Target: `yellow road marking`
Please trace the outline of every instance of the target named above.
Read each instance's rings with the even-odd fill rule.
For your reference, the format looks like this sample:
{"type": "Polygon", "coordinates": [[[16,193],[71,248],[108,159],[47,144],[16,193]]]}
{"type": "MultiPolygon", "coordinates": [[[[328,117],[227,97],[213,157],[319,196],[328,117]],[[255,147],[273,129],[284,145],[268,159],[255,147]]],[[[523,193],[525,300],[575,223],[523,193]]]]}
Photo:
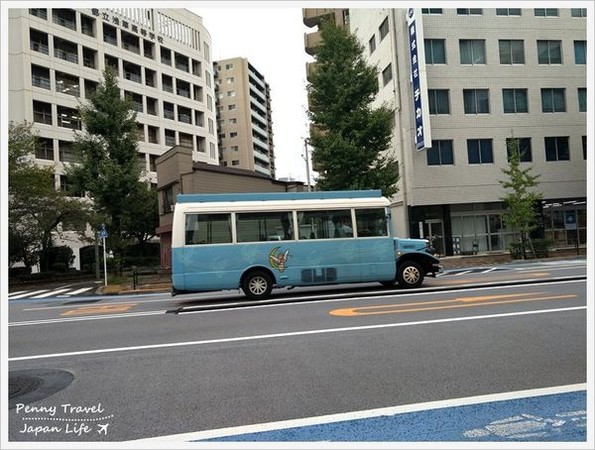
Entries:
{"type": "Polygon", "coordinates": [[[346,317],[400,313],[469,307],[476,306],[484,306],[509,303],[576,298],[578,296],[573,294],[532,298],[531,296],[541,295],[545,293],[535,293],[531,294],[523,293],[521,294],[495,295],[478,297],[465,297],[448,300],[444,300],[429,302],[420,302],[392,305],[382,305],[354,308],[343,308],[330,311],[329,315],[346,317]],[[441,306],[427,306],[439,304],[441,306]],[[524,298],[515,298],[513,297],[526,297],[524,298]],[[415,306],[422,306],[416,308],[415,306]]]}
{"type": "Polygon", "coordinates": [[[118,313],[122,312],[127,311],[134,306],[138,304],[134,303],[128,303],[126,304],[122,304],[91,306],[82,307],[75,309],[69,310],[62,313],[61,316],[70,316],[90,314],[101,314],[118,313]]]}

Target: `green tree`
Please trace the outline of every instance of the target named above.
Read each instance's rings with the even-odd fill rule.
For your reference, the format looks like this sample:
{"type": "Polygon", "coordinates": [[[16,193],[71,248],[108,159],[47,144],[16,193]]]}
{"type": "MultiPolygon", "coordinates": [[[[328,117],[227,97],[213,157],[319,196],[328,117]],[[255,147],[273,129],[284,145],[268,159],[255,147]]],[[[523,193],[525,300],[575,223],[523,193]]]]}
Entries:
{"type": "Polygon", "coordinates": [[[37,135],[32,131],[32,124],[25,122],[15,124],[11,122],[9,126],[9,156],[8,160],[9,172],[9,221],[8,225],[9,237],[9,263],[12,265],[20,261],[29,268],[38,262],[40,253],[46,253],[53,245],[55,235],[59,233],[60,225],[68,224],[68,228],[82,232],[85,226],[88,208],[84,201],[70,196],[71,192],[57,191],[55,187],[53,167],[41,167],[34,163],[35,152],[39,143],[37,135]]]}
{"type": "Polygon", "coordinates": [[[157,191],[147,183],[139,181],[135,187],[135,192],[129,197],[129,201],[126,207],[126,212],[123,216],[123,228],[127,237],[137,241],[143,254],[146,245],[150,239],[154,237],[156,233],[156,229],[159,225],[159,217],[158,208],[157,191]]]}
{"type": "Polygon", "coordinates": [[[393,111],[384,105],[374,110],[371,105],[378,90],[378,69],[366,65],[361,46],[354,35],[330,21],[321,24],[321,42],[316,48],[316,64],[308,85],[309,103],[309,116],[312,124],[309,142],[313,149],[312,154],[313,168],[320,174],[316,184],[323,190],[372,189],[381,189],[384,195],[390,196],[397,192],[397,183],[399,179],[398,163],[387,151],[391,140],[393,111]]]}
{"type": "Polygon", "coordinates": [[[77,164],[73,164],[69,171],[69,176],[76,188],[87,192],[93,201],[93,206],[97,213],[105,217],[109,235],[108,244],[114,255],[116,272],[121,272],[121,262],[124,248],[127,244],[127,234],[124,228],[124,217],[130,205],[134,204],[141,172],[138,161],[136,112],[132,110],[131,99],[121,97],[117,79],[113,71],[109,68],[104,71],[104,78],[86,104],[79,106],[79,113],[84,125],[84,131],[76,133],[75,146],[78,156],[77,164]]]}
{"type": "Polygon", "coordinates": [[[520,234],[520,249],[523,259],[526,259],[526,252],[527,244],[532,247],[529,233],[537,227],[537,214],[536,207],[537,203],[542,197],[542,193],[532,190],[539,185],[538,179],[540,175],[533,175],[531,166],[525,168],[521,168],[521,151],[518,140],[519,139],[511,138],[507,140],[508,162],[508,166],[501,171],[508,177],[504,180],[499,180],[502,187],[507,190],[506,196],[500,198],[505,204],[507,209],[503,216],[503,220],[505,225],[510,227],[520,234]]]}

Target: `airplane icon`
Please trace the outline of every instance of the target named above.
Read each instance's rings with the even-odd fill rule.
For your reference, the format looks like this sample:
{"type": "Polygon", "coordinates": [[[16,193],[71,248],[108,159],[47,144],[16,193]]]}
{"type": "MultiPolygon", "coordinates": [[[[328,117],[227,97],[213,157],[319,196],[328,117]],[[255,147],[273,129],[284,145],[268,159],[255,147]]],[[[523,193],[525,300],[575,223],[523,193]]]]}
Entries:
{"type": "Polygon", "coordinates": [[[101,434],[103,432],[106,436],[107,434],[107,427],[109,426],[109,422],[108,424],[98,424],[98,433],[101,434]]]}

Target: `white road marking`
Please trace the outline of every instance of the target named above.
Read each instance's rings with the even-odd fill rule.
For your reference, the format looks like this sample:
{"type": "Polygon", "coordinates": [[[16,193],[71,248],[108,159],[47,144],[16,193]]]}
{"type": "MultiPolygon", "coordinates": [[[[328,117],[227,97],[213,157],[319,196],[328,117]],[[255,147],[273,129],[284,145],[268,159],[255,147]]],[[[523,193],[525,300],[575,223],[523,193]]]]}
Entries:
{"type": "Polygon", "coordinates": [[[53,290],[44,294],[33,296],[30,298],[35,298],[37,299],[42,298],[46,298],[60,293],[69,291],[71,289],[69,288],[61,288],[63,289],[59,289],[53,290]]]}
{"type": "Polygon", "coordinates": [[[90,290],[94,288],[92,287],[86,287],[68,293],[67,295],[61,295],[58,297],[66,296],[70,297],[71,296],[77,295],[79,294],[90,290]]]}
{"type": "Polygon", "coordinates": [[[22,294],[16,295],[8,298],[10,299],[10,300],[23,298],[38,294],[40,294],[48,291],[48,289],[44,289],[42,290],[32,291],[28,291],[22,294]]]}
{"type": "MultiPolygon", "coordinates": [[[[66,318],[48,319],[34,320],[30,321],[14,322],[8,324],[9,327],[49,324],[58,323],[90,320],[109,319],[142,316],[165,314],[168,310],[162,310],[158,311],[151,311],[131,313],[113,314],[94,316],[70,317],[66,318]]],[[[69,309],[76,309],[77,305],[71,305],[69,309]]]]}
{"type": "MultiPolygon", "coordinates": [[[[391,407],[357,411],[291,420],[272,422],[243,426],[232,427],[155,437],[136,440],[132,442],[186,441],[185,442],[224,437],[250,433],[254,433],[301,427],[377,417],[447,408],[518,399],[573,392],[586,390],[587,384],[578,384],[492,394],[436,401],[391,407]]],[[[502,443],[497,447],[502,449],[502,443]]]]}
{"type": "MultiPolygon", "coordinates": [[[[17,361],[34,360],[95,354],[123,352],[127,351],[157,349],[188,346],[196,346],[247,341],[272,339],[310,335],[314,335],[377,329],[394,328],[401,327],[465,321],[517,316],[586,310],[586,306],[573,307],[531,311],[527,311],[486,315],[419,321],[360,326],[334,328],[269,334],[216,339],[148,345],[114,348],[110,348],[82,351],[27,356],[8,358],[8,361],[17,361]]],[[[155,311],[146,313],[135,313],[139,315],[161,314],[165,311],[159,312],[155,311]]],[[[96,316],[100,318],[105,316],[96,316]]]]}

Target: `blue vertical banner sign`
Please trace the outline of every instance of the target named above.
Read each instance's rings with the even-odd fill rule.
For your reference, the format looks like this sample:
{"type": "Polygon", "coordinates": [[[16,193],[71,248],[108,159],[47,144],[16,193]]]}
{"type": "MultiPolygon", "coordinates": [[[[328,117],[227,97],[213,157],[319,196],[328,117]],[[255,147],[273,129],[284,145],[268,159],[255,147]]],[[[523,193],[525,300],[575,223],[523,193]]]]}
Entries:
{"type": "Polygon", "coordinates": [[[425,71],[425,59],[424,44],[421,20],[416,21],[416,10],[410,7],[407,11],[407,19],[412,90],[414,114],[415,132],[414,131],[416,149],[419,151],[431,147],[431,140],[428,105],[427,94],[427,87],[425,71]]]}

